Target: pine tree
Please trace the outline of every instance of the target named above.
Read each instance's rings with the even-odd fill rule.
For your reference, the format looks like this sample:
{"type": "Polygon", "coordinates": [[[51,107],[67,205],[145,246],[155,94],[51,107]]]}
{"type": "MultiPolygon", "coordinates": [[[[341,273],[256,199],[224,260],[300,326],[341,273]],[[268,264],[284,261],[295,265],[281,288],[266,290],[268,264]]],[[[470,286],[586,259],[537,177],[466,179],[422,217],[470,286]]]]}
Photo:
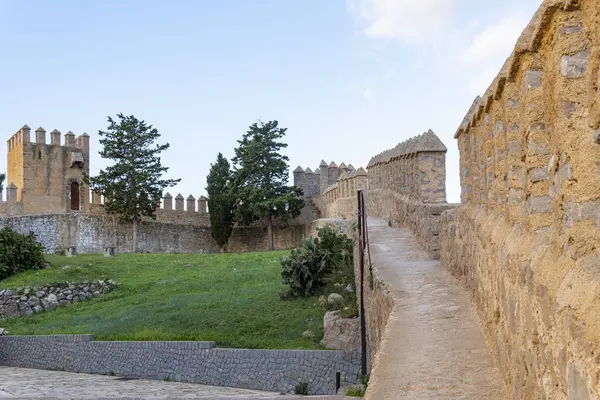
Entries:
{"type": "Polygon", "coordinates": [[[280,141],[285,135],[287,128],[280,128],[277,120],[273,121],[254,123],[238,142],[239,146],[235,150],[236,155],[232,160],[234,164],[234,174],[236,198],[236,209],[235,220],[242,225],[248,225],[256,221],[261,221],[267,226],[269,241],[268,246],[270,250],[274,249],[273,230],[273,222],[277,219],[286,221],[299,215],[304,205],[301,189],[287,185],[289,177],[288,157],[280,153],[281,149],[287,148],[287,144],[280,141]]]}
{"type": "Polygon", "coordinates": [[[211,226],[211,235],[223,252],[232,233],[234,221],[234,206],[232,188],[232,176],[229,161],[219,152],[215,165],[211,164],[211,168],[207,180],[207,185],[206,189],[208,196],[208,204],[211,226]]]}
{"type": "Polygon", "coordinates": [[[6,179],[6,177],[5,173],[0,173],[0,197],[1,199],[1,195],[4,189],[4,183],[6,179]]]}
{"type": "Polygon", "coordinates": [[[108,127],[106,131],[99,131],[100,142],[102,149],[99,153],[102,158],[113,160],[114,164],[101,171],[98,176],[86,178],[92,190],[102,193],[105,198],[105,210],[110,214],[118,214],[122,222],[132,222],[133,226],[132,252],[137,252],[137,235],[142,217],[156,218],[155,211],[159,208],[163,190],[168,187],[176,185],[181,179],[163,179],[163,175],[167,172],[168,168],[161,165],[160,153],[168,149],[170,144],[157,144],[153,143],[160,137],[158,130],[133,116],[124,116],[121,112],[118,116],[118,122],[108,116],[108,127]]]}

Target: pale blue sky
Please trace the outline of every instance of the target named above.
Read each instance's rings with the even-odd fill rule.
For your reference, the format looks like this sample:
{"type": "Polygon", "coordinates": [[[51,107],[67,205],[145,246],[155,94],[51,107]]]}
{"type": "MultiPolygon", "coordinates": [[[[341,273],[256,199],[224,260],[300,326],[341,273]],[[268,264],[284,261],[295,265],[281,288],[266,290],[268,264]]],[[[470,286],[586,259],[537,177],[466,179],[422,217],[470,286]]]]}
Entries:
{"type": "MultiPolygon", "coordinates": [[[[288,130],[287,140],[291,171],[298,165],[314,169],[322,159],[364,167],[372,155],[431,128],[449,148],[447,167],[448,201],[459,201],[458,153],[452,136],[475,96],[485,91],[541,0],[176,0],[166,1],[0,0],[0,89],[0,129],[6,140],[24,124],[37,128],[90,134],[92,147],[91,174],[107,164],[98,155],[97,131],[106,127],[106,115],[133,114],[157,127],[171,147],[163,157],[172,177],[182,178],[182,182],[169,192],[198,196],[205,193],[206,175],[218,152],[230,158],[240,137],[254,121],[276,119],[288,130]]],[[[0,170],[6,169],[6,145],[0,146],[0,170]]]]}

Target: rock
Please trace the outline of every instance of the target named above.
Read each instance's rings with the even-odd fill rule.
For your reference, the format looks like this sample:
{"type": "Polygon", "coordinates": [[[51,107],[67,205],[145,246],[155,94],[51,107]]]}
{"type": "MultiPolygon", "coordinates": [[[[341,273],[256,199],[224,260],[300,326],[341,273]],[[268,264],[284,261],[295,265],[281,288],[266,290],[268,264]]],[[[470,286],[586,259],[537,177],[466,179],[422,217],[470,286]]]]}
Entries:
{"type": "Polygon", "coordinates": [[[11,296],[15,293],[12,290],[8,289],[4,292],[4,296],[11,296]]]}
{"type": "Polygon", "coordinates": [[[72,293],[72,291],[70,290],[66,290],[62,292],[64,293],[63,294],[67,295],[71,295],[72,293]]]}
{"type": "Polygon", "coordinates": [[[82,300],[86,300],[86,295],[84,293],[80,293],[82,294],[79,294],[79,300],[84,301],[82,300]]]}
{"type": "Polygon", "coordinates": [[[341,318],[338,311],[333,312],[326,312],[324,318],[324,337],[320,344],[329,349],[348,350],[356,350],[360,349],[360,333],[359,318],[341,318]]]}
{"type": "Polygon", "coordinates": [[[18,307],[20,315],[22,316],[31,315],[33,312],[32,308],[29,305],[29,304],[22,302],[24,303],[19,303],[18,307]]]}
{"type": "Polygon", "coordinates": [[[98,297],[100,296],[100,292],[98,291],[96,291],[93,293],[93,297],[98,297]]]}
{"type": "Polygon", "coordinates": [[[83,288],[83,292],[88,292],[89,290],[89,286],[86,286],[83,288]]]}
{"type": "Polygon", "coordinates": [[[66,297],[66,295],[61,293],[61,295],[60,293],[57,297],[57,299],[60,303],[60,301],[65,299],[66,297]]]}
{"type": "Polygon", "coordinates": [[[48,296],[43,299],[42,300],[42,304],[44,309],[47,310],[54,310],[58,305],[58,300],[55,294],[49,294],[48,296]]]}
{"type": "Polygon", "coordinates": [[[45,292],[40,290],[35,293],[35,296],[39,298],[43,298],[44,297],[46,293],[45,292]]]}
{"type": "Polygon", "coordinates": [[[30,288],[26,287],[28,288],[25,288],[24,293],[25,295],[29,295],[31,291],[30,288]]]}
{"type": "Polygon", "coordinates": [[[307,338],[309,339],[314,337],[314,333],[311,331],[309,330],[307,330],[302,333],[303,338],[307,338]]]}
{"type": "Polygon", "coordinates": [[[347,292],[353,293],[354,291],[354,289],[352,285],[350,284],[348,284],[345,288],[344,290],[347,292]]]}
{"type": "Polygon", "coordinates": [[[59,300],[59,307],[62,307],[67,305],[70,304],[70,301],[66,300],[59,300]]]}
{"type": "Polygon", "coordinates": [[[4,328],[0,328],[0,336],[2,336],[6,334],[6,330],[4,328]]]}
{"type": "Polygon", "coordinates": [[[117,284],[116,282],[112,280],[109,280],[107,281],[108,285],[112,286],[116,286],[117,284]]]}
{"type": "Polygon", "coordinates": [[[28,304],[33,307],[40,304],[40,300],[36,297],[32,297],[28,300],[28,304]]]}
{"type": "Polygon", "coordinates": [[[33,306],[32,308],[34,312],[34,313],[38,313],[43,311],[43,308],[39,305],[35,305],[37,306],[33,306]]]}
{"type": "Polygon", "coordinates": [[[21,297],[20,295],[20,299],[22,302],[26,302],[28,299],[28,297],[24,295],[22,295],[21,297]]]}
{"type": "Polygon", "coordinates": [[[71,301],[73,299],[73,295],[70,294],[66,296],[66,300],[71,301]]]}
{"type": "Polygon", "coordinates": [[[327,300],[328,304],[334,306],[341,306],[344,300],[343,298],[344,297],[339,294],[336,293],[332,293],[328,296],[327,300]]]}

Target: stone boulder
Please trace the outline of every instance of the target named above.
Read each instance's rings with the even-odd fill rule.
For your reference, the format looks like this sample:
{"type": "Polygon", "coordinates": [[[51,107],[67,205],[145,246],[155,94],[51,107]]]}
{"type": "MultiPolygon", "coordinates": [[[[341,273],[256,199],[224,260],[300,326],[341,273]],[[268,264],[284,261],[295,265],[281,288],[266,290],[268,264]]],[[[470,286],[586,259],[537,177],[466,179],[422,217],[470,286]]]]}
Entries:
{"type": "Polygon", "coordinates": [[[58,306],[58,300],[56,295],[54,294],[49,294],[48,296],[43,299],[42,300],[42,304],[44,309],[48,311],[49,310],[53,310],[57,308],[58,306]]]}
{"type": "Polygon", "coordinates": [[[360,325],[359,318],[342,318],[337,310],[332,312],[326,312],[324,318],[324,337],[320,344],[329,349],[346,350],[354,351],[360,349],[360,325]]]}
{"type": "Polygon", "coordinates": [[[340,308],[343,303],[344,299],[342,295],[336,293],[332,293],[328,296],[327,301],[330,306],[334,306],[340,308]]]}

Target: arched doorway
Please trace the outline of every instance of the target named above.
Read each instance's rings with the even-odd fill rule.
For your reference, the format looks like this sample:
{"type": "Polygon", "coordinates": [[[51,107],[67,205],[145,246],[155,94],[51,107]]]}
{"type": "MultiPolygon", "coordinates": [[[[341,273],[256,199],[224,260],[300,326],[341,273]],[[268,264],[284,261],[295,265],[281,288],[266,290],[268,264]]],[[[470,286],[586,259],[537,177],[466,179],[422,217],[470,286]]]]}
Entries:
{"type": "Polygon", "coordinates": [[[71,197],[70,195],[71,201],[71,210],[79,211],[80,207],[80,198],[79,185],[76,181],[71,184],[71,197]]]}

